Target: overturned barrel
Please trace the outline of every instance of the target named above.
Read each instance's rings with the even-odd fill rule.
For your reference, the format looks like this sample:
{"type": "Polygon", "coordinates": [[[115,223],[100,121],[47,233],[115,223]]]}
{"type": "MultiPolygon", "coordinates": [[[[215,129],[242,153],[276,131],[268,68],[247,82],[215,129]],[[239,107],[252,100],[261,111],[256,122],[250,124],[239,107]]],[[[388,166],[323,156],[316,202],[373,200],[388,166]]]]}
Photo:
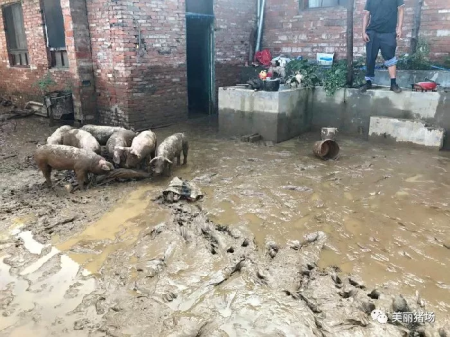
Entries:
{"type": "Polygon", "coordinates": [[[340,150],[339,146],[336,141],[328,139],[326,140],[319,141],[315,143],[313,151],[316,156],[324,160],[333,160],[337,158],[339,154],[340,150]]]}

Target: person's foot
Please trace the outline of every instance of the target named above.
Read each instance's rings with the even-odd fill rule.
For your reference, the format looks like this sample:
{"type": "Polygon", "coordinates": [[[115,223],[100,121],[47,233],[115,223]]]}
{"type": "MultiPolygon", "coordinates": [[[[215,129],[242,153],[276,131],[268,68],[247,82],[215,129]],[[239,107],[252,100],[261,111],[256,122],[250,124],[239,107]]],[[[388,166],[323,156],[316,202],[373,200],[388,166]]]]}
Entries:
{"type": "Polygon", "coordinates": [[[391,85],[391,86],[390,90],[396,93],[401,93],[402,91],[400,87],[396,84],[395,84],[391,85]]]}
{"type": "Polygon", "coordinates": [[[372,89],[373,85],[372,87],[372,83],[368,82],[367,83],[361,86],[359,90],[360,90],[361,93],[365,93],[368,90],[372,89]]]}

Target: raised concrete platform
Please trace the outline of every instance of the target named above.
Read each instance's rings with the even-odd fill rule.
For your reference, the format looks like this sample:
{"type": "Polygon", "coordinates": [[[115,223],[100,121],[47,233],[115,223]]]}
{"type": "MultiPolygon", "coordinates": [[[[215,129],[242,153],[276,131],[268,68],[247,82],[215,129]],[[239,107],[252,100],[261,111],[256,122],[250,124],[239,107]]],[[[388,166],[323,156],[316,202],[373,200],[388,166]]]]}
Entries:
{"type": "MultiPolygon", "coordinates": [[[[441,85],[441,87],[445,87],[450,88],[450,71],[434,70],[397,70],[397,82],[401,88],[406,88],[411,89],[411,84],[418,82],[424,81],[427,79],[433,80],[441,85]]],[[[375,79],[374,84],[390,87],[390,78],[388,70],[375,70],[375,79]]]]}
{"type": "Polygon", "coordinates": [[[219,133],[231,136],[241,136],[250,134],[259,133],[265,140],[277,143],[291,139],[301,134],[310,128],[312,116],[312,110],[307,108],[310,97],[309,92],[301,89],[283,90],[276,92],[255,91],[236,87],[228,87],[224,88],[219,88],[219,133]]]}
{"type": "MultiPolygon", "coordinates": [[[[324,126],[336,127],[342,132],[353,134],[362,134],[367,137],[369,133],[370,121],[370,116],[378,116],[409,120],[417,120],[425,122],[431,126],[450,130],[450,93],[438,92],[419,92],[407,91],[397,94],[384,88],[369,91],[363,94],[356,89],[341,89],[332,97],[327,96],[322,89],[318,88],[312,91],[313,96],[312,101],[313,116],[312,129],[319,129],[324,126]]],[[[446,137],[444,147],[450,149],[450,139],[446,137]]]]}
{"type": "Polygon", "coordinates": [[[396,142],[410,143],[418,145],[440,149],[443,147],[445,132],[443,129],[439,128],[428,127],[425,122],[416,120],[409,120],[385,117],[373,116],[370,119],[369,139],[375,138],[379,139],[382,138],[392,140],[396,142]]]}
{"type": "MultiPolygon", "coordinates": [[[[401,120],[422,121],[431,126],[450,130],[450,93],[440,92],[423,92],[404,91],[400,95],[383,88],[372,90],[362,94],[356,89],[341,89],[332,96],[327,96],[323,88],[283,90],[278,92],[255,92],[251,90],[233,87],[219,89],[219,130],[224,134],[231,136],[239,136],[257,133],[261,134],[264,139],[276,142],[281,142],[297,136],[310,129],[318,130],[323,127],[336,127],[343,133],[369,135],[370,120],[371,116],[395,118],[401,120]]],[[[444,148],[450,149],[450,138],[446,137],[444,141],[444,148]]]]}

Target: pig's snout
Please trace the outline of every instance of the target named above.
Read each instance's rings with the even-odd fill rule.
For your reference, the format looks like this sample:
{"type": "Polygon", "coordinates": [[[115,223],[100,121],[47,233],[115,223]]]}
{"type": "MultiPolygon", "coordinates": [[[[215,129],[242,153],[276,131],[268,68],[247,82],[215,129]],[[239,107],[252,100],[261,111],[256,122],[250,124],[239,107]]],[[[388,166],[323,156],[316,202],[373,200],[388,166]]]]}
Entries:
{"type": "Polygon", "coordinates": [[[114,169],[113,165],[105,160],[100,160],[99,162],[99,166],[101,170],[106,171],[112,171],[114,169]]]}

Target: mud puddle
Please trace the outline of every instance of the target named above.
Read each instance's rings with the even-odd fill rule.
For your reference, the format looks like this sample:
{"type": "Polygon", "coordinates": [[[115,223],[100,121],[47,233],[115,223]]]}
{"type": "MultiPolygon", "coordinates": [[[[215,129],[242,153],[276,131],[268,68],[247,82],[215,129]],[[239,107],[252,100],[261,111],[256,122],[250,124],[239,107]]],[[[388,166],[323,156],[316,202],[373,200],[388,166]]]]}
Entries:
{"type": "Polygon", "coordinates": [[[21,248],[14,256],[8,255],[2,257],[0,263],[0,290],[2,301],[2,306],[7,308],[2,313],[0,321],[0,331],[9,336],[48,336],[50,332],[55,333],[63,333],[68,336],[79,336],[81,335],[67,329],[67,325],[72,326],[80,316],[74,312],[81,303],[84,297],[95,290],[95,282],[90,273],[66,255],[51,245],[43,245],[33,239],[32,232],[15,230],[11,234],[20,239],[23,244],[21,248]]]}
{"type": "MultiPolygon", "coordinates": [[[[13,265],[3,264],[0,272],[21,294],[27,275],[46,274],[47,266],[73,265],[79,271],[73,276],[68,270],[55,286],[67,294],[66,284],[80,284],[79,296],[60,312],[42,318],[28,303],[41,301],[31,297],[27,303],[23,295],[11,295],[22,321],[14,321],[16,313],[0,318],[0,323],[13,322],[15,329],[27,329],[34,324],[52,332],[74,333],[81,336],[140,335],[152,327],[158,327],[160,336],[176,336],[182,324],[192,328],[193,336],[216,336],[208,332],[219,329],[225,333],[217,336],[250,335],[252,330],[271,335],[298,336],[286,326],[276,328],[279,319],[312,321],[311,328],[323,331],[315,323],[328,324],[316,314],[310,316],[311,304],[285,293],[295,294],[298,288],[288,284],[301,282],[294,276],[282,286],[266,275],[268,267],[276,275],[291,275],[289,270],[293,260],[283,256],[275,269],[268,243],[276,243],[278,251],[289,251],[309,233],[321,231],[328,238],[317,252],[317,275],[303,286],[310,291],[319,279],[326,285],[335,270],[343,281],[349,275],[362,280],[368,292],[377,287],[386,295],[375,305],[390,310],[391,296],[404,294],[412,304],[416,302],[416,291],[426,305],[423,310],[435,312],[437,326],[448,320],[450,297],[450,231],[448,227],[450,191],[450,160],[448,154],[367,143],[354,138],[339,139],[342,156],[338,162],[321,162],[310,154],[315,135],[309,135],[272,147],[261,146],[217,138],[215,126],[192,123],[157,131],[161,138],[179,131],[186,132],[191,142],[188,166],[174,169],[176,175],[195,182],[205,194],[204,200],[184,214],[198,214],[182,221],[176,227],[177,215],[171,208],[152,201],[170,181],[164,178],[148,182],[116,184],[69,196],[59,190],[51,194],[34,185],[41,177],[35,173],[23,183],[28,186],[7,199],[16,208],[32,191],[34,198],[51,198],[53,204],[60,201],[63,206],[49,214],[42,214],[42,206],[33,203],[34,212],[18,207],[20,214],[2,219],[4,229],[17,227],[13,220],[19,216],[29,232],[20,241],[25,243],[34,237],[39,245],[16,245],[16,241],[6,242],[3,260],[13,265]],[[53,233],[40,230],[48,226],[41,217],[57,218],[66,213],[83,215],[75,221],[53,227],[53,233]],[[246,257],[246,272],[234,272],[219,287],[211,284],[219,281],[227,268],[234,268],[242,257],[246,257]],[[34,256],[29,264],[8,261],[17,251],[19,256],[34,256]],[[208,236],[201,229],[210,221],[216,234],[208,236]],[[235,237],[218,230],[226,227],[241,232],[235,237]],[[245,239],[252,243],[249,252],[242,247],[245,239]],[[322,278],[318,268],[329,268],[326,274],[328,278],[322,278]],[[294,311],[305,312],[305,317],[295,316],[294,311]],[[58,317],[63,317],[60,326],[53,324],[58,317]],[[210,318],[211,325],[202,319],[202,315],[210,318]],[[201,213],[209,219],[196,220],[201,213]],[[81,314],[83,309],[90,310],[91,315],[81,314]]],[[[30,286],[47,288],[52,282],[39,277],[25,282],[30,286]]],[[[326,290],[328,299],[337,305],[345,296],[326,290]]],[[[34,168],[26,166],[25,170],[12,172],[34,172],[34,168]]],[[[54,305],[62,305],[60,295],[54,305]]]]}

